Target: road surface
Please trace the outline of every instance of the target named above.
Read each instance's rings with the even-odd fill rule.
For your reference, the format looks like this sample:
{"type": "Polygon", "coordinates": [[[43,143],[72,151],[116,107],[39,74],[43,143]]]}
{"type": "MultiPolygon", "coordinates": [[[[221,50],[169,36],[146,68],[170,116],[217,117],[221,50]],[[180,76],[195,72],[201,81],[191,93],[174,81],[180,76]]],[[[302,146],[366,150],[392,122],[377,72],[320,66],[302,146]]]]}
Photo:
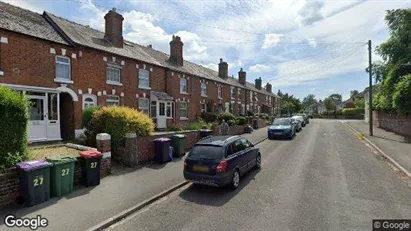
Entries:
{"type": "Polygon", "coordinates": [[[262,153],[263,165],[261,170],[252,172],[243,177],[240,187],[235,191],[217,188],[188,186],[174,192],[156,203],[112,226],[108,230],[124,231],[129,230],[284,230],[372,230],[372,219],[394,218],[399,219],[411,219],[411,190],[405,182],[383,162],[377,158],[370,149],[361,142],[338,120],[313,120],[291,141],[265,141],[259,145],[262,153]]]}

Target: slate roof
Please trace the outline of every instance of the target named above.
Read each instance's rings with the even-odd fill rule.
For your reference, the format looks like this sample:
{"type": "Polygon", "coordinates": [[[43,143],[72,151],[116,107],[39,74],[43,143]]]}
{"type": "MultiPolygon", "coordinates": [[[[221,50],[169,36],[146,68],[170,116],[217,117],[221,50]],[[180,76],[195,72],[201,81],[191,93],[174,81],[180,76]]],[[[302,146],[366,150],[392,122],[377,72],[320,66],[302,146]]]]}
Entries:
{"type": "Polygon", "coordinates": [[[173,100],[173,97],[169,96],[168,94],[164,92],[160,92],[151,90],[150,93],[156,97],[160,100],[173,100]]]}
{"type": "Polygon", "coordinates": [[[42,39],[62,44],[69,45],[57,32],[40,14],[5,3],[0,1],[0,28],[11,31],[23,34],[42,39]]]}

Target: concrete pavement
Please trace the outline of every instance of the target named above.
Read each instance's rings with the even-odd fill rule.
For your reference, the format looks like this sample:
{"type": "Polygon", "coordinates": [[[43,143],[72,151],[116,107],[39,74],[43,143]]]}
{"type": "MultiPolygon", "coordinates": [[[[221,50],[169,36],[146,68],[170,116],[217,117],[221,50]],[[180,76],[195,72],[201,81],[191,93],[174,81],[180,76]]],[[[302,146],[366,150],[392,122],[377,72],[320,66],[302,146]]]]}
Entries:
{"type": "Polygon", "coordinates": [[[277,141],[267,140],[260,144],[263,163],[262,170],[252,172],[243,177],[239,188],[235,191],[217,188],[188,186],[172,193],[155,204],[139,212],[112,226],[109,230],[268,230],[371,230],[373,218],[411,219],[411,189],[381,161],[341,123],[337,120],[321,120],[314,119],[291,141],[285,140],[277,141]]]}
{"type": "MultiPolygon", "coordinates": [[[[182,159],[175,159],[174,161],[161,165],[157,164],[123,171],[102,179],[99,186],[92,188],[82,188],[61,199],[53,198],[49,201],[30,208],[24,208],[16,206],[4,209],[0,212],[0,216],[3,218],[8,214],[14,214],[19,217],[34,217],[39,214],[49,220],[49,226],[45,230],[85,230],[105,220],[110,218],[131,207],[142,202],[159,193],[175,185],[184,181],[182,170],[182,159]]],[[[258,142],[266,138],[267,134],[267,128],[261,128],[250,134],[243,134],[253,143],[258,142]]],[[[6,227],[2,218],[1,221],[0,230],[11,230],[6,227]]]]}
{"type": "Polygon", "coordinates": [[[385,131],[384,129],[373,127],[373,136],[369,136],[369,124],[364,122],[363,120],[345,120],[344,122],[348,124],[356,130],[361,133],[385,153],[396,161],[400,165],[409,172],[411,173],[411,144],[405,141],[404,137],[391,132],[385,131]]]}

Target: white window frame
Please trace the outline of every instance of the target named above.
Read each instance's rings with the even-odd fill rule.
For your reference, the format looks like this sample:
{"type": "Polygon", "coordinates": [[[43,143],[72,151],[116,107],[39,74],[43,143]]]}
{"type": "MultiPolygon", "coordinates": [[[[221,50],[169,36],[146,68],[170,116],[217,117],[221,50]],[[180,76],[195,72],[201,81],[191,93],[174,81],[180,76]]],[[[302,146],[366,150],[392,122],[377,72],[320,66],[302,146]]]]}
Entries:
{"type": "MultiPolygon", "coordinates": [[[[93,103],[92,101],[93,106],[97,106],[97,96],[92,94],[83,94],[82,97],[82,104],[83,110],[87,108],[85,105],[86,105],[86,98],[87,99],[92,99],[93,103]]],[[[88,105],[90,103],[88,102],[87,102],[88,105]]]]}
{"type": "Polygon", "coordinates": [[[56,82],[67,83],[73,83],[71,75],[71,60],[69,57],[63,56],[55,56],[55,65],[56,70],[55,73],[55,77],[54,81],[56,82]],[[57,64],[64,65],[68,66],[68,78],[63,77],[59,76],[57,76],[57,64]],[[69,62],[64,62],[58,61],[59,58],[67,60],[69,62]]]}
{"type": "Polygon", "coordinates": [[[250,90],[249,95],[250,103],[253,102],[253,92],[251,91],[250,90]]]}
{"type": "Polygon", "coordinates": [[[240,99],[241,99],[241,88],[238,88],[237,91],[237,98],[240,99]]]}
{"type": "Polygon", "coordinates": [[[146,98],[139,98],[138,101],[138,109],[143,112],[147,114],[149,117],[150,115],[150,99],[146,98]],[[141,103],[139,102],[142,101],[146,101],[147,105],[146,107],[143,107],[141,103]]]}
{"type": "Polygon", "coordinates": [[[188,118],[188,102],[180,102],[180,120],[187,120],[188,118]],[[182,111],[185,111],[186,115],[187,116],[181,116],[183,115],[182,111]],[[183,108],[183,105],[185,105],[185,108],[183,108]]]}
{"type": "Polygon", "coordinates": [[[174,114],[173,109],[173,107],[174,103],[172,102],[165,102],[165,115],[167,119],[172,119],[174,114]],[[170,111],[170,116],[167,116],[167,111],[169,107],[170,111]]]}
{"type": "Polygon", "coordinates": [[[150,86],[150,72],[147,70],[143,69],[139,69],[138,74],[138,88],[143,89],[151,89],[150,86]],[[141,83],[142,81],[140,80],[147,80],[148,82],[148,86],[142,86],[141,83]],[[147,76],[149,77],[144,77],[140,74],[142,73],[146,73],[148,74],[147,76]]]}
{"type": "Polygon", "coordinates": [[[106,68],[106,83],[109,84],[114,85],[118,85],[122,86],[121,81],[121,68],[114,65],[108,65],[106,68]],[[112,76],[108,75],[112,72],[108,71],[111,70],[115,72],[118,72],[118,81],[113,79],[112,76]]]}
{"type": "Polygon", "coordinates": [[[222,86],[218,86],[217,91],[218,89],[218,99],[222,99],[222,86]]]}
{"type": "Polygon", "coordinates": [[[255,103],[256,102],[258,102],[258,96],[257,92],[254,92],[255,103]]]}
{"type": "Polygon", "coordinates": [[[234,90],[235,92],[235,88],[232,86],[230,86],[230,89],[231,99],[235,99],[234,92],[235,94],[234,90]]]}
{"type": "Polygon", "coordinates": [[[206,97],[207,97],[207,84],[204,82],[202,82],[201,85],[201,96],[206,97]]]}
{"type": "Polygon", "coordinates": [[[117,103],[117,106],[120,106],[120,97],[115,95],[107,95],[106,104],[108,106],[113,106],[108,104],[110,103],[117,103]],[[115,98],[117,99],[114,99],[115,98]]]}
{"type": "Polygon", "coordinates": [[[207,104],[205,103],[201,103],[200,106],[200,112],[202,113],[205,112],[203,113],[207,112],[207,104]],[[204,105],[204,110],[203,108],[204,105]]]}
{"type": "Polygon", "coordinates": [[[180,78],[180,93],[183,94],[187,94],[188,92],[188,80],[185,78],[180,78]],[[185,92],[184,89],[184,85],[185,87],[185,92]]]}

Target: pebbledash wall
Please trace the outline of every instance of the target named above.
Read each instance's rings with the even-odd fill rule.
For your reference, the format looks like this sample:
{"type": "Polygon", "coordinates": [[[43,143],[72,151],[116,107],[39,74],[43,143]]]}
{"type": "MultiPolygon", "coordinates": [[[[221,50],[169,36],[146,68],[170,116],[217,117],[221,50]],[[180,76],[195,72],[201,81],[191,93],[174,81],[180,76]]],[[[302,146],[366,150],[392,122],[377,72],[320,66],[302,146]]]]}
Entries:
{"type": "MultiPolygon", "coordinates": [[[[21,193],[19,179],[19,170],[15,167],[5,169],[0,171],[0,208],[4,207],[14,202],[17,202],[21,193]]],[[[97,148],[103,155],[101,162],[100,177],[102,178],[110,174],[111,170],[111,157],[110,144],[111,142],[109,134],[99,134],[97,137],[97,148]]],[[[75,185],[79,185],[82,177],[82,173],[83,159],[79,157],[75,163],[74,182],[75,185]]],[[[78,151],[93,149],[93,148],[75,145],[71,145],[71,147],[80,149],[78,151]]]]}
{"type": "Polygon", "coordinates": [[[382,128],[388,131],[393,132],[399,135],[404,136],[407,141],[411,141],[411,115],[402,115],[390,114],[382,112],[377,111],[373,111],[373,120],[374,126],[376,126],[380,128],[382,128]]]}

